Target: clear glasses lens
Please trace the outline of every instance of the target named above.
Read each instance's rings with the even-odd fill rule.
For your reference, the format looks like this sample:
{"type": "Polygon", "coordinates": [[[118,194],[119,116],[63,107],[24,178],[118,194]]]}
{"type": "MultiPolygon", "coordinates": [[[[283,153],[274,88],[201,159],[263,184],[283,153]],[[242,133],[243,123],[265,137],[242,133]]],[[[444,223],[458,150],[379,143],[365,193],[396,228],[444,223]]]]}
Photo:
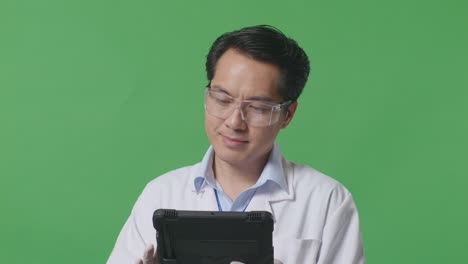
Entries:
{"type": "Polygon", "coordinates": [[[280,108],[276,105],[258,101],[241,101],[241,104],[237,103],[238,100],[226,94],[219,92],[206,90],[205,105],[207,113],[218,118],[228,118],[236,108],[240,108],[241,115],[243,120],[250,125],[257,126],[268,126],[278,122],[280,115],[280,108]]]}

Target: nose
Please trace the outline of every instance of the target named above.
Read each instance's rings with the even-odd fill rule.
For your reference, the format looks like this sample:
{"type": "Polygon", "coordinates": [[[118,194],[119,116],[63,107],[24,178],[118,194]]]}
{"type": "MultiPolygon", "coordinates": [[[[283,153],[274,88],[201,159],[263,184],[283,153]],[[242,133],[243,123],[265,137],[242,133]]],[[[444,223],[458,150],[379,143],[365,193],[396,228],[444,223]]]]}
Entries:
{"type": "Polygon", "coordinates": [[[225,119],[225,125],[234,130],[242,130],[246,128],[246,123],[244,120],[244,116],[240,106],[237,106],[233,111],[229,117],[225,119]]]}

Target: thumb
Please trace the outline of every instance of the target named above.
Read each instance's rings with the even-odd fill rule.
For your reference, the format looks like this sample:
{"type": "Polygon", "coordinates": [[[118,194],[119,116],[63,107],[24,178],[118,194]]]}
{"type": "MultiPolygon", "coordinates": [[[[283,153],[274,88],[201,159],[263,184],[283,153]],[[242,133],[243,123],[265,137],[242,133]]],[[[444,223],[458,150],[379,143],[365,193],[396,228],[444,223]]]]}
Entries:
{"type": "Polygon", "coordinates": [[[157,264],[157,256],[155,248],[153,244],[150,244],[145,250],[143,257],[143,264],[157,264]]]}

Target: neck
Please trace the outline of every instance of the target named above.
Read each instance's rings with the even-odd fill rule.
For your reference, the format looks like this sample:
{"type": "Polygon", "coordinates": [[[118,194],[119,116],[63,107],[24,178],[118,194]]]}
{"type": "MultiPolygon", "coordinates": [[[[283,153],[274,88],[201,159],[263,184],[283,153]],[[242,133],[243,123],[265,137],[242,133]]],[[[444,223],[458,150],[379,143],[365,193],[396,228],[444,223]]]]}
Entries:
{"type": "Polygon", "coordinates": [[[243,191],[252,186],[256,183],[259,178],[268,159],[269,155],[264,156],[260,159],[250,162],[243,162],[240,164],[232,164],[227,162],[220,159],[215,155],[213,165],[213,169],[215,177],[223,189],[224,193],[233,201],[243,191]]]}

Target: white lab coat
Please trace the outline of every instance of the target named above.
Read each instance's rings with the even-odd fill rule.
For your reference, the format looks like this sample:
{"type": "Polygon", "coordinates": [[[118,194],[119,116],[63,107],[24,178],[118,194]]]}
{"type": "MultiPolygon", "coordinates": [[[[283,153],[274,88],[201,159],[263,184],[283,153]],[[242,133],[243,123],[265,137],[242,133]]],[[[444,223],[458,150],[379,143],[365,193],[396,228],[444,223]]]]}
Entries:
{"type": "MultiPolygon", "coordinates": [[[[287,191],[282,189],[276,184],[268,182],[260,187],[245,211],[263,210],[271,212],[274,219],[274,230],[273,235],[274,257],[286,264],[358,264],[365,263],[358,213],[351,195],[342,185],[333,179],[309,167],[290,162],[282,158],[283,166],[288,187],[287,191]]],[[[170,172],[155,179],[148,184],[138,199],[129,218],[121,231],[111,255],[108,260],[107,264],[127,264],[134,263],[137,258],[141,258],[146,246],[156,243],[155,239],[156,235],[152,223],[152,213],[159,208],[166,208],[184,210],[210,210],[214,211],[218,209],[216,199],[212,189],[206,184],[198,193],[194,186],[194,179],[201,163],[192,166],[181,168],[170,172]]]]}

